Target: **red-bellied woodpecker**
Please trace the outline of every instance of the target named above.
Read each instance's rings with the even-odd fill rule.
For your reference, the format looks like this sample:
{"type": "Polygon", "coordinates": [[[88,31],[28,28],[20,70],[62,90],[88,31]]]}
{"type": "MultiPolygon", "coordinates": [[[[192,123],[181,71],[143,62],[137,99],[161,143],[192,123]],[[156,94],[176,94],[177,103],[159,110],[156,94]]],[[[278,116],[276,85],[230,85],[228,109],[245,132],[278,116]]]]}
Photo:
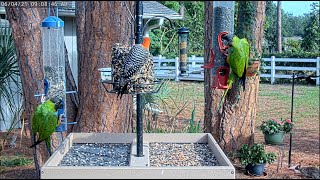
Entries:
{"type": "Polygon", "coordinates": [[[121,76],[119,82],[118,98],[120,94],[120,99],[125,92],[128,91],[128,86],[131,80],[131,77],[137,73],[138,73],[141,68],[147,61],[149,56],[150,38],[148,37],[144,37],[143,39],[143,43],[141,44],[137,44],[133,46],[127,55],[123,63],[121,70],[121,76]]]}

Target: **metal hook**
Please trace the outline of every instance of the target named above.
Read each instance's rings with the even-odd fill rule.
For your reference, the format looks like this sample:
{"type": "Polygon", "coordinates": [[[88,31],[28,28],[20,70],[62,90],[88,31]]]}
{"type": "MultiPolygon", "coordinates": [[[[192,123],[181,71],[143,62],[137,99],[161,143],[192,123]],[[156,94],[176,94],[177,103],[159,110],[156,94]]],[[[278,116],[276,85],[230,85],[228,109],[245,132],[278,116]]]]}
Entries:
{"type": "Polygon", "coordinates": [[[154,16],[148,19],[143,28],[142,31],[143,33],[145,30],[145,29],[150,21],[158,17],[160,17],[164,18],[168,20],[172,29],[175,29],[173,25],[172,24],[171,20],[167,17],[166,16],[156,15],[158,16],[154,16]]]}

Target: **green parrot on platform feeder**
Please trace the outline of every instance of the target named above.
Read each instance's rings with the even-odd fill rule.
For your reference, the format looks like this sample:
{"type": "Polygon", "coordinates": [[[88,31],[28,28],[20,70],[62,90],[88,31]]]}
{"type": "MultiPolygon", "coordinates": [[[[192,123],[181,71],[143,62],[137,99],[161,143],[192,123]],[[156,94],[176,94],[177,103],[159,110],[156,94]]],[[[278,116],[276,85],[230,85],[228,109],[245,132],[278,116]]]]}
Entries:
{"type": "Polygon", "coordinates": [[[57,110],[63,107],[63,103],[61,99],[57,98],[52,98],[47,100],[43,103],[37,106],[34,113],[33,112],[32,121],[32,135],[33,135],[35,140],[35,138],[37,133],[39,134],[38,138],[30,148],[32,148],[39,144],[43,141],[45,141],[47,148],[48,151],[51,157],[51,141],[50,137],[53,132],[55,132],[56,128],[60,125],[60,120],[58,116],[58,112],[57,110]]]}
{"type": "Polygon", "coordinates": [[[224,100],[227,93],[237,78],[238,80],[239,78],[239,83],[243,86],[243,90],[245,90],[246,70],[248,68],[249,64],[249,60],[250,46],[246,38],[239,39],[237,36],[231,34],[227,34],[223,36],[222,35],[222,39],[227,41],[228,49],[227,57],[226,62],[229,64],[230,68],[230,73],[227,81],[228,87],[225,91],[220,101],[218,106],[217,111],[219,111],[221,105],[224,100]]]}

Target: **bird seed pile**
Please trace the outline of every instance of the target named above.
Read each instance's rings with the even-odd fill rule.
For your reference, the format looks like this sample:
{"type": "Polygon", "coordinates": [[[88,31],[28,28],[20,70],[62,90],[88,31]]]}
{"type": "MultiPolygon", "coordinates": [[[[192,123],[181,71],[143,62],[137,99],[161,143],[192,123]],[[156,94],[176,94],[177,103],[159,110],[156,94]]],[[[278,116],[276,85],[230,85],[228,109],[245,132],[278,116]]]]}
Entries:
{"type": "MultiPolygon", "coordinates": [[[[153,58],[151,54],[150,53],[147,63],[145,63],[138,73],[131,78],[131,82],[129,84],[130,87],[128,89],[129,92],[147,92],[150,91],[154,89],[154,85],[142,85],[145,84],[152,84],[154,81],[154,77],[153,58]],[[140,86],[133,86],[134,84],[140,86]]],[[[115,44],[112,48],[112,63],[111,68],[112,78],[114,82],[119,82],[120,78],[120,71],[122,67],[123,62],[125,59],[130,50],[130,47],[128,46],[123,45],[119,43],[115,43],[115,44]]],[[[119,88],[117,84],[115,84],[113,88],[113,90],[118,90],[119,88]]]]}
{"type": "Polygon", "coordinates": [[[126,143],[78,143],[73,145],[63,158],[61,162],[60,162],[58,166],[129,166],[130,152],[130,144],[126,143]]]}
{"type": "Polygon", "coordinates": [[[212,151],[207,144],[201,143],[185,143],[187,144],[181,143],[149,143],[149,152],[150,166],[160,167],[167,166],[219,166],[219,163],[215,157],[212,151]]]}
{"type": "Polygon", "coordinates": [[[58,67],[48,66],[44,66],[45,74],[45,78],[48,80],[49,84],[49,89],[47,93],[47,96],[48,98],[57,97],[60,99],[64,99],[65,93],[64,86],[65,80],[64,75],[64,67],[62,66],[58,67]]]}

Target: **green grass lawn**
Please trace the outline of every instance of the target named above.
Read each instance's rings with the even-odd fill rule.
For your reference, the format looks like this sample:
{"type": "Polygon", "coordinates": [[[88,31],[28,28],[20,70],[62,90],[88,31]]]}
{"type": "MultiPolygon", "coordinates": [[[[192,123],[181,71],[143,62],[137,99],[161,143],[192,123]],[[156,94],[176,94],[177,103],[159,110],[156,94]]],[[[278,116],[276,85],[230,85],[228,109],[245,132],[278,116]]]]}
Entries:
{"type": "MultiPolygon", "coordinates": [[[[262,120],[267,119],[271,117],[280,118],[286,119],[291,117],[291,106],[292,92],[292,88],[291,84],[277,85],[264,84],[260,84],[258,102],[257,120],[258,122],[262,120]]],[[[319,122],[319,86],[295,85],[294,93],[293,106],[293,120],[298,126],[311,121],[319,122]]]]}
{"type": "MultiPolygon", "coordinates": [[[[256,120],[256,124],[260,124],[264,120],[271,118],[281,119],[280,118],[286,119],[291,117],[291,94],[292,96],[291,88],[292,88],[291,84],[276,84],[272,85],[270,84],[260,83],[259,89],[256,120]]],[[[308,122],[319,123],[319,94],[320,88],[319,86],[299,85],[295,85],[294,100],[294,105],[293,120],[298,126],[308,122]]],[[[174,100],[177,104],[182,103],[187,103],[188,105],[182,113],[182,117],[189,118],[191,114],[192,106],[193,102],[195,102],[197,111],[196,112],[196,119],[200,119],[203,120],[204,116],[204,82],[179,82],[169,81],[168,86],[170,91],[169,95],[173,103],[174,100]]]]}

